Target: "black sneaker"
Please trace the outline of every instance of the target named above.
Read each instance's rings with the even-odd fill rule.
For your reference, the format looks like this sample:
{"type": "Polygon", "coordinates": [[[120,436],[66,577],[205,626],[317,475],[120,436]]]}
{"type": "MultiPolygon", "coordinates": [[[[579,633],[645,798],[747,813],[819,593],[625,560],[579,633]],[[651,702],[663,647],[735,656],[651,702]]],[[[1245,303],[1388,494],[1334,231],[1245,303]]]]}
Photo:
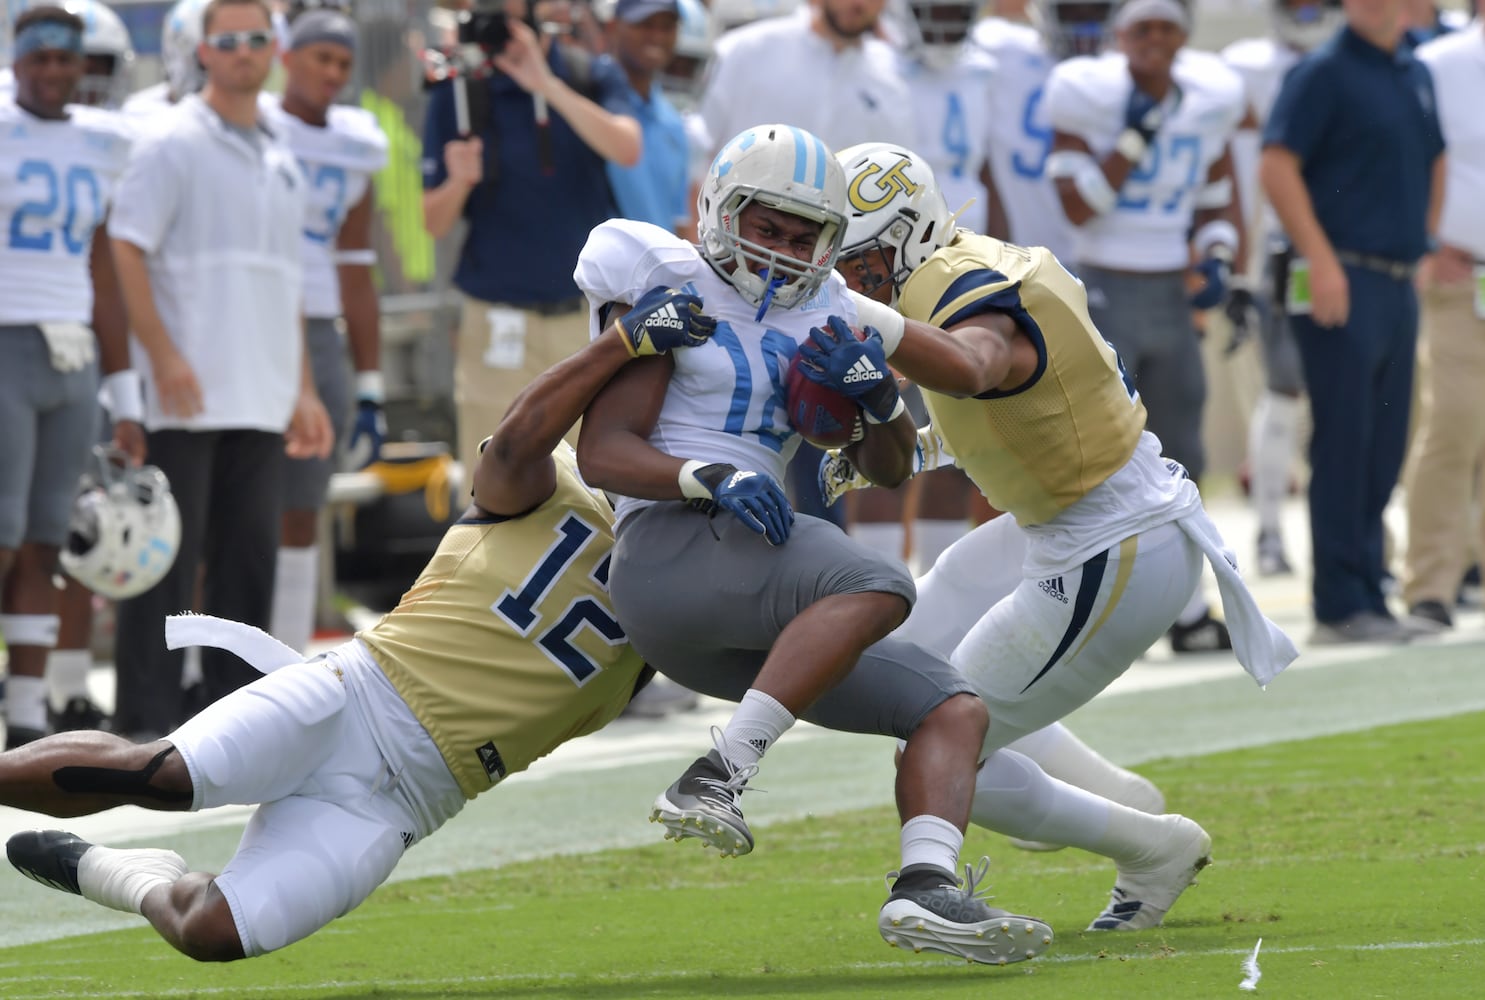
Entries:
{"type": "Polygon", "coordinates": [[[10,862],[21,874],[39,883],[64,892],[81,895],[77,872],[80,859],[94,845],[70,833],[56,830],[32,830],[15,834],[7,841],[7,856],[10,862]]]}
{"type": "Polygon", "coordinates": [[[1173,624],[1169,630],[1169,635],[1172,649],[1176,654],[1211,652],[1232,650],[1232,642],[1227,626],[1222,622],[1214,618],[1208,609],[1200,618],[1188,625],[1173,624]]]}
{"type": "Polygon", "coordinates": [[[927,950],[953,955],[971,962],[999,965],[1028,960],[1042,953],[1052,943],[1053,931],[1045,922],[988,906],[986,892],[977,888],[989,868],[989,858],[982,858],[978,867],[965,866],[965,883],[959,884],[949,872],[930,866],[915,866],[888,875],[890,895],[880,912],[878,923],[882,938],[893,947],[907,947],[918,953],[927,950]]]}
{"type": "Polygon", "coordinates": [[[61,711],[54,711],[48,706],[49,719],[53,732],[106,730],[109,717],[104,711],[85,696],[78,696],[69,699],[61,711]]]}
{"type": "Polygon", "coordinates": [[[1416,603],[1409,608],[1407,625],[1422,634],[1438,633],[1453,627],[1452,617],[1442,602],[1431,600],[1424,600],[1416,603]]]}
{"type": "MultiPolygon", "coordinates": [[[[756,764],[737,768],[716,749],[694,762],[681,777],[656,799],[650,815],[651,821],[666,825],[666,839],[696,838],[703,841],[704,846],[716,847],[723,856],[738,856],[749,853],[755,844],[740,807],[740,798],[748,780],[758,772],[756,764]]],[[[720,745],[720,731],[713,727],[714,740],[720,745]]]]}

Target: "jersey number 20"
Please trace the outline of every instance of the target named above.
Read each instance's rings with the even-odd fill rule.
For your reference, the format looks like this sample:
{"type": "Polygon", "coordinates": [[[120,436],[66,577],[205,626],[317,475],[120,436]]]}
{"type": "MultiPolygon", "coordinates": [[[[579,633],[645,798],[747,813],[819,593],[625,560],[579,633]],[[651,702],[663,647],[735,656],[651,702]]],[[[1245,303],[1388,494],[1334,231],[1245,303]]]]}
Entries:
{"type": "Polygon", "coordinates": [[[21,162],[16,180],[17,185],[39,184],[39,197],[20,204],[10,220],[8,245],[11,249],[49,253],[59,235],[68,254],[80,255],[89,248],[94,230],[102,217],[102,200],[96,176],[87,166],[73,165],[59,178],[56,168],[45,160],[28,159],[21,162]],[[62,224],[58,228],[53,221],[60,206],[64,209],[62,224]]]}

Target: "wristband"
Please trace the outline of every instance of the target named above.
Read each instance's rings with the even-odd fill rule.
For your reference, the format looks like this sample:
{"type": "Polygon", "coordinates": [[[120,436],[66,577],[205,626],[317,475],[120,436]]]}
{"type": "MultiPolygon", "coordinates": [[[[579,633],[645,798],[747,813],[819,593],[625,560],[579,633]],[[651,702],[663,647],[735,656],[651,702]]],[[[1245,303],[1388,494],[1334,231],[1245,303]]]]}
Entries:
{"type": "Polygon", "coordinates": [[[710,464],[697,460],[688,460],[682,466],[678,476],[678,484],[683,496],[689,500],[710,500],[713,496],[712,491],[697,477],[696,473],[710,464]]]}
{"type": "Polygon", "coordinates": [[[1137,165],[1142,162],[1148,150],[1148,142],[1140,132],[1133,128],[1126,128],[1119,135],[1113,149],[1132,164],[1137,165]]]}
{"type": "Polygon", "coordinates": [[[377,260],[377,255],[375,250],[368,248],[364,249],[351,249],[339,250],[334,253],[334,263],[338,266],[374,266],[377,260]]]}
{"type": "Polygon", "coordinates": [[[367,401],[381,405],[385,400],[384,376],[380,370],[368,370],[355,372],[355,390],[358,401],[367,401]]]}
{"type": "Polygon", "coordinates": [[[849,290],[848,294],[856,306],[858,320],[863,327],[870,326],[877,330],[882,339],[885,355],[890,357],[900,344],[905,332],[905,318],[893,307],[881,303],[853,290],[849,290]]]}
{"type": "Polygon", "coordinates": [[[100,400],[114,422],[128,421],[142,424],[144,415],[144,406],[141,376],[131,368],[103,376],[100,386],[100,400]]]}
{"type": "Polygon", "coordinates": [[[1220,246],[1226,248],[1226,259],[1231,261],[1236,247],[1239,241],[1239,234],[1235,226],[1227,219],[1217,219],[1206,223],[1197,230],[1192,239],[1193,249],[1198,257],[1217,256],[1221,255],[1216,249],[1220,246]]]}
{"type": "Polygon", "coordinates": [[[893,409],[886,421],[878,421],[871,413],[863,408],[861,412],[865,421],[870,424],[880,424],[889,423],[902,415],[906,412],[906,405],[900,394],[893,409]]]}

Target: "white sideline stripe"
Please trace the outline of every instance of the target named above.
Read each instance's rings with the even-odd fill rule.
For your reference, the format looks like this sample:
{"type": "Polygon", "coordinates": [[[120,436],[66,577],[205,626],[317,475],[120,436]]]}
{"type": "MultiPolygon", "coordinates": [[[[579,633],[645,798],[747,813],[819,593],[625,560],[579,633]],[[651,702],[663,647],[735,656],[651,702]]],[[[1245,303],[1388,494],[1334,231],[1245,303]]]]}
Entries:
{"type": "MultiPolygon", "coordinates": [[[[313,984],[252,986],[200,987],[161,990],[70,993],[70,997],[172,997],[176,996],[290,994],[341,988],[361,988],[367,984],[363,981],[328,980],[313,984]]],[[[1266,955],[1327,953],[1341,951],[1382,952],[1432,950],[1475,947],[1485,944],[1485,937],[1442,941],[1408,941],[1359,944],[1312,945],[1266,949],[1266,955]]],[[[482,984],[549,983],[579,979],[574,973],[542,974],[531,973],[472,977],[398,980],[398,987],[459,986],[482,984]]],[[[1116,957],[1121,961],[1170,961],[1194,957],[1248,956],[1252,950],[1247,947],[1126,954],[1116,957]]],[[[677,980],[714,977],[714,969],[673,969],[631,974],[610,974],[599,979],[608,982],[640,982],[666,979],[677,980]]],[[[936,957],[920,961],[891,961],[847,964],[833,969],[861,971],[907,969],[932,964],[960,967],[965,963],[946,957],[939,961],[936,957]]],[[[1033,964],[1063,964],[1109,962],[1108,954],[1042,956],[1033,964]]],[[[56,986],[82,977],[50,975],[0,978],[0,986],[45,981],[56,986]]],[[[40,1000],[57,996],[55,988],[41,994],[6,994],[13,1000],[40,1000]]],[[[0,963],[2,969],[22,963],[0,963]]],[[[87,963],[70,960],[69,965],[87,963]]]]}

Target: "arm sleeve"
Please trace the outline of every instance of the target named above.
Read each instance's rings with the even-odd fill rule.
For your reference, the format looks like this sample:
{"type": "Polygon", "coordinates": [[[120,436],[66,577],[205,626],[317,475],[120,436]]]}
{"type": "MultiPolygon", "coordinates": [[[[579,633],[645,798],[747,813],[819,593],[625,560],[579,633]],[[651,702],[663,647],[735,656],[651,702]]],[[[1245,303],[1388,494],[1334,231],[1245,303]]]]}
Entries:
{"type": "Polygon", "coordinates": [[[444,145],[457,138],[453,88],[452,82],[443,82],[430,91],[425,118],[423,136],[422,180],[424,190],[430,190],[439,186],[448,178],[443,156],[444,145]]]}
{"type": "Polygon", "coordinates": [[[116,190],[108,224],[109,236],[138,245],[147,255],[158,250],[178,211],[181,196],[185,188],[184,177],[179,176],[167,132],[138,143],[132,150],[116,190]]]}
{"type": "Polygon", "coordinates": [[[1297,155],[1302,162],[1309,160],[1320,146],[1335,104],[1335,86],[1323,63],[1307,57],[1294,67],[1286,77],[1276,98],[1263,132],[1263,145],[1283,146],[1297,155]]]}

